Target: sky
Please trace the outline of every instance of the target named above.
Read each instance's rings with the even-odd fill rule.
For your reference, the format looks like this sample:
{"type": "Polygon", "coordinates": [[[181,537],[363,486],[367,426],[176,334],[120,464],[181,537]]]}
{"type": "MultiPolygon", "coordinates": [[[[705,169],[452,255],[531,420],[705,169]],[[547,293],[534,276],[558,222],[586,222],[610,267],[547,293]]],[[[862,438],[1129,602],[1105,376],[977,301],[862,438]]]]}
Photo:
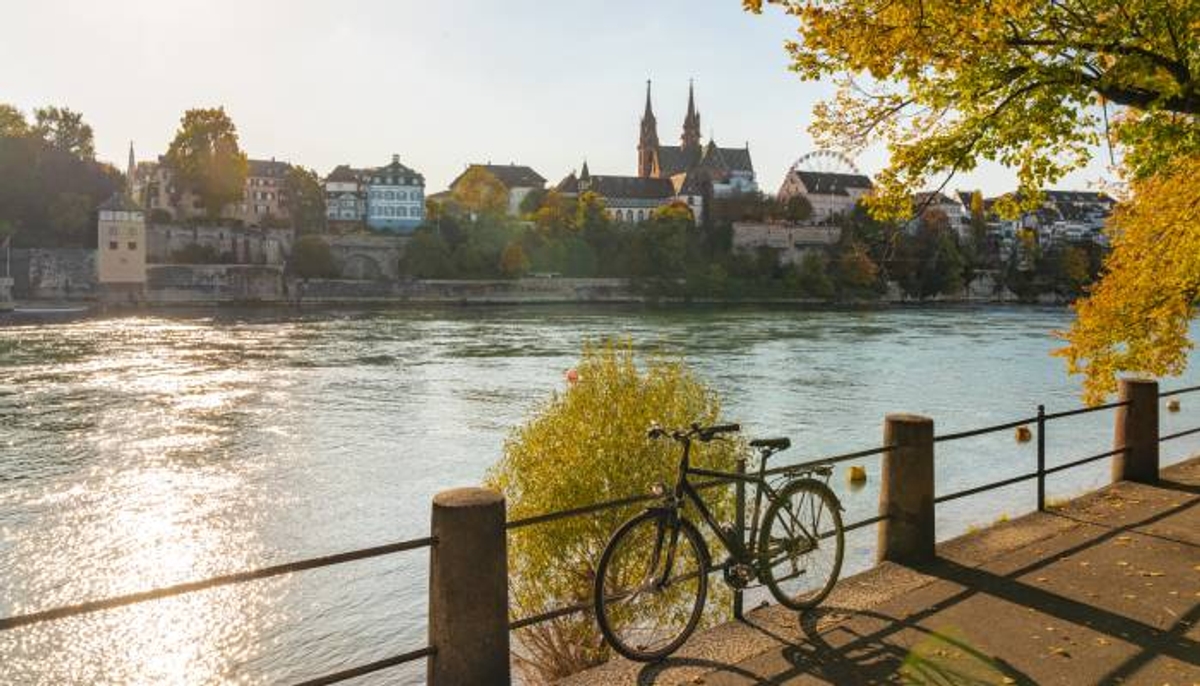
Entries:
{"type": "MultiPolygon", "coordinates": [[[[685,112],[689,78],[694,80],[704,135],[727,147],[750,146],[761,189],[773,193],[794,160],[816,148],[806,131],[814,103],[833,94],[830,84],[802,82],[790,72],[783,42],[795,33],[795,21],[774,10],[757,17],[741,11],[740,0],[320,0],[59,0],[48,2],[5,1],[0,18],[0,99],[26,111],[52,103],[80,111],[95,130],[97,156],[124,169],[131,140],[140,161],[164,153],[186,108],[224,106],[238,127],[242,148],[253,158],[276,158],[315,169],[322,177],[339,164],[370,168],[390,162],[392,153],[425,176],[429,193],[442,189],[470,163],[526,164],[554,184],[586,159],[593,174],[636,174],[636,146],[647,78],[652,80],[660,142],[676,144],[685,112]]],[[[952,180],[950,187],[996,195],[1015,187],[1015,174],[995,164],[952,180]]],[[[1090,188],[1107,177],[1106,155],[1100,153],[1091,165],[1058,183],[1059,188],[1090,188]]],[[[875,146],[855,159],[862,172],[872,174],[886,165],[885,151],[875,146]]]]}

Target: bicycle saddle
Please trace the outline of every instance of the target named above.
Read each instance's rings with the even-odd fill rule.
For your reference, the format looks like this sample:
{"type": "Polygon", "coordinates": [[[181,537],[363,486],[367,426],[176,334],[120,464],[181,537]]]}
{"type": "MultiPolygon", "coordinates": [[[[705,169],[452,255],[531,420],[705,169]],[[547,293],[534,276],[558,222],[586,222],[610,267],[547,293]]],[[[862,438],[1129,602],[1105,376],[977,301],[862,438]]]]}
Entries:
{"type": "Polygon", "coordinates": [[[751,440],[749,443],[750,446],[756,448],[769,448],[775,450],[783,450],[789,448],[791,444],[789,438],[785,437],[778,438],[758,439],[751,440]]]}

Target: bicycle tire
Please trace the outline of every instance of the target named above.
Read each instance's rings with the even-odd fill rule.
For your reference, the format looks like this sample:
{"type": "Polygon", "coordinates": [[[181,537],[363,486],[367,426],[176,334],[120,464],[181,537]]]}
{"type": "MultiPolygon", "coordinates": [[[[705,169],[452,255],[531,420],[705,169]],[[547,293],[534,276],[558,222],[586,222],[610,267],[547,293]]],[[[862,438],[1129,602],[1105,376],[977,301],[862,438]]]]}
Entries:
{"type": "MultiPolygon", "coordinates": [[[[788,608],[799,611],[813,608],[826,598],[836,584],[844,557],[844,532],[839,503],[835,495],[827,485],[814,479],[802,478],[787,484],[770,503],[764,516],[758,542],[760,577],[778,602],[788,608]],[[833,524],[833,535],[828,537],[834,541],[834,561],[829,573],[823,584],[812,593],[794,596],[782,588],[770,560],[773,526],[777,517],[791,515],[790,509],[784,510],[792,501],[792,497],[801,493],[808,493],[819,499],[823,507],[830,513],[833,524]]],[[[819,531],[815,543],[819,548],[821,539],[819,531]]],[[[807,572],[796,573],[793,578],[807,572]]]]}
{"type": "Polygon", "coordinates": [[[668,656],[680,647],[694,631],[702,615],[707,595],[707,576],[710,558],[702,537],[694,525],[682,518],[678,520],[678,531],[681,535],[675,538],[676,546],[685,539],[692,548],[699,566],[695,597],[688,619],[682,630],[663,645],[652,649],[637,645],[631,645],[613,625],[610,613],[612,601],[606,591],[606,583],[614,557],[621,550],[622,543],[642,526],[652,523],[659,535],[670,534],[666,513],[647,511],[632,518],[620,526],[610,539],[600,559],[594,585],[594,609],[599,626],[606,641],[619,654],[634,661],[647,662],[658,660],[668,656]]]}

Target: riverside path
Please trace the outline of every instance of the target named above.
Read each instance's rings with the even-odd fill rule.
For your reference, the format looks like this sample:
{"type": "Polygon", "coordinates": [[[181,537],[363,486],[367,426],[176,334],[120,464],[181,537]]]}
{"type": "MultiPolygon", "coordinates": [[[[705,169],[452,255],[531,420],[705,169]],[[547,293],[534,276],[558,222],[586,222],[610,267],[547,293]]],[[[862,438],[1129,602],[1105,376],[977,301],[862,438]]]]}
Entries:
{"type": "Polygon", "coordinates": [[[618,660],[562,681],[567,686],[598,684],[704,684],[712,686],[755,684],[1139,684],[1200,685],[1200,457],[1163,470],[1159,484],[1119,483],[1043,513],[1036,513],[940,544],[936,561],[913,568],[887,563],[842,582],[820,610],[800,616],[773,605],[746,614],[746,621],[721,625],[694,637],[674,658],[649,666],[618,660]]]}

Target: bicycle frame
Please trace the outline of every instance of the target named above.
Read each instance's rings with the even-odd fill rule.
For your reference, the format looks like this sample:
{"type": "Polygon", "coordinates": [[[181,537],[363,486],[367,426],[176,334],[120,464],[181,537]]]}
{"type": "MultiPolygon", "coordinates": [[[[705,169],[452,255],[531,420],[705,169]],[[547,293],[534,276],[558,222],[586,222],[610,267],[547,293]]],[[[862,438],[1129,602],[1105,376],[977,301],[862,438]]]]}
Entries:
{"type": "MultiPolygon", "coordinates": [[[[752,563],[756,548],[760,513],[764,495],[771,501],[779,494],[765,479],[766,455],[761,458],[757,474],[743,474],[696,468],[690,465],[691,438],[683,441],[684,448],[673,493],[671,508],[677,517],[685,499],[694,505],[702,518],[729,554],[739,563],[752,563]],[[739,538],[736,534],[743,533],[740,526],[733,534],[727,534],[688,478],[689,475],[704,476],[747,483],[755,486],[755,498],[749,535],[739,538]]],[[[669,544],[668,555],[672,555],[678,533],[676,529],[669,544]]]]}

